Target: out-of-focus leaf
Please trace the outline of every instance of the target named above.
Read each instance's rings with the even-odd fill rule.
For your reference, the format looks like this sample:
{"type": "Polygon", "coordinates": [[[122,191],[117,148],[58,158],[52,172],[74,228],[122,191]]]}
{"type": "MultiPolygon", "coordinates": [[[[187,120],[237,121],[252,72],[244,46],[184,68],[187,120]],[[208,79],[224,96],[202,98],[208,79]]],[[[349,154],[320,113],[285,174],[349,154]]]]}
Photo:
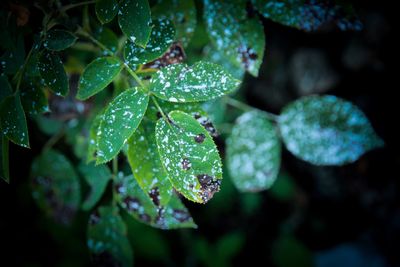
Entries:
{"type": "Polygon", "coordinates": [[[0,104],[6,97],[11,95],[13,91],[10,84],[9,85],[8,79],[6,75],[0,75],[0,104]]]}
{"type": "Polygon", "coordinates": [[[258,72],[263,58],[265,46],[265,39],[263,26],[256,14],[249,16],[246,11],[246,0],[204,0],[204,18],[208,33],[211,40],[215,47],[220,51],[235,65],[250,73],[252,76],[258,76],[258,72]]]}
{"type": "Polygon", "coordinates": [[[133,258],[132,249],[127,238],[127,231],[126,226],[120,215],[117,207],[109,206],[103,206],[91,214],[88,225],[88,229],[87,244],[90,251],[93,254],[95,265],[101,266],[106,265],[126,267],[130,267],[133,266],[133,258]]]}
{"type": "Polygon", "coordinates": [[[66,96],[69,90],[68,78],[64,69],[63,64],[59,56],[52,52],[44,50],[40,55],[39,58],[38,66],[40,74],[43,79],[45,83],[55,94],[59,95],[66,96]]]}
{"type": "Polygon", "coordinates": [[[50,50],[55,51],[60,51],[65,49],[73,45],[77,39],[77,37],[71,33],[65,30],[58,29],[55,29],[51,30],[47,33],[46,38],[43,44],[44,47],[50,50]]]}
{"type": "Polygon", "coordinates": [[[69,224],[74,217],[80,203],[80,186],[78,177],[71,163],[65,156],[54,150],[46,150],[39,157],[35,158],[32,164],[31,171],[33,197],[37,204],[47,215],[64,224],[69,224]]]}
{"type": "Polygon", "coordinates": [[[109,169],[106,165],[102,165],[96,166],[92,163],[86,164],[81,163],[78,168],[80,173],[82,174],[85,180],[90,186],[90,191],[86,198],[82,204],[82,210],[89,210],[93,208],[102,196],[106,188],[108,182],[111,178],[112,175],[109,169]]]}
{"type": "Polygon", "coordinates": [[[287,201],[291,200],[294,196],[295,192],[295,185],[293,180],[292,177],[285,173],[281,173],[271,188],[270,187],[269,193],[271,196],[279,200],[283,201],[287,201]]]}
{"type": "Polygon", "coordinates": [[[48,135],[53,135],[57,133],[62,129],[63,125],[63,124],[61,121],[57,120],[44,116],[36,116],[35,118],[38,128],[44,133],[48,135]]]}
{"type": "Polygon", "coordinates": [[[272,259],[276,266],[281,267],[313,267],[313,260],[311,251],[302,243],[292,236],[288,235],[282,235],[274,242],[272,250],[272,259]]]}
{"type": "Polygon", "coordinates": [[[97,157],[96,164],[104,163],[110,160],[119,153],[120,150],[130,136],[134,133],[141,121],[146,111],[149,99],[149,96],[134,88],[125,91],[116,97],[108,106],[105,111],[97,133],[97,157]]]}
{"type": "Polygon", "coordinates": [[[375,148],[381,147],[385,144],[376,134],[366,116],[361,110],[351,103],[342,99],[332,96],[308,96],[295,101],[287,105],[283,110],[279,118],[279,125],[282,138],[288,150],[298,157],[304,160],[317,165],[341,165],[355,161],[366,152],[375,148]]]}
{"type": "Polygon", "coordinates": [[[77,95],[77,99],[84,100],[94,95],[102,90],[110,84],[113,80],[120,72],[122,70],[123,66],[119,59],[112,57],[102,57],[96,59],[89,64],[85,69],[80,79],[79,83],[79,87],[77,95]]]}
{"type": "Polygon", "coordinates": [[[196,8],[193,0],[160,0],[157,4],[152,10],[152,15],[156,17],[167,18],[173,21],[177,32],[176,39],[182,42],[183,46],[186,47],[193,35],[196,27],[197,21],[196,14],[196,8]]]}
{"type": "Polygon", "coordinates": [[[9,183],[10,179],[9,174],[9,145],[7,137],[6,137],[1,134],[0,135],[0,151],[1,149],[0,158],[0,176],[5,182],[9,183]]]}
{"type": "Polygon", "coordinates": [[[239,190],[245,192],[254,192],[270,188],[274,182],[278,174],[280,165],[281,151],[280,143],[275,128],[262,112],[257,110],[252,110],[241,115],[237,120],[230,136],[227,141],[227,165],[234,183],[239,190]]]}
{"type": "Polygon", "coordinates": [[[194,102],[210,100],[229,93],[235,90],[239,84],[239,81],[235,79],[220,66],[209,62],[199,62],[191,67],[189,67],[185,64],[178,64],[170,65],[160,70],[152,77],[150,89],[157,97],[172,102],[194,102]]]}
{"type": "Polygon", "coordinates": [[[162,163],[175,189],[190,200],[195,202],[204,203],[211,199],[214,193],[218,192],[222,177],[222,163],[217,149],[210,135],[200,124],[195,118],[181,111],[173,111],[168,114],[168,122],[163,118],[159,119],[156,126],[156,139],[162,163]]]}
{"type": "Polygon", "coordinates": [[[99,21],[103,24],[107,23],[113,20],[113,18],[117,15],[118,11],[118,4],[117,0],[96,0],[95,9],[96,14],[99,21]]]}
{"type": "Polygon", "coordinates": [[[148,1],[146,0],[122,0],[119,5],[118,20],[120,27],[122,31],[128,38],[128,39],[145,48],[149,40],[151,31],[152,30],[151,23],[151,13],[148,1]]]}
{"type": "Polygon", "coordinates": [[[104,26],[100,27],[94,32],[94,34],[95,38],[101,43],[106,46],[109,50],[115,53],[117,51],[118,47],[118,38],[116,34],[111,30],[108,28],[104,26]]]}

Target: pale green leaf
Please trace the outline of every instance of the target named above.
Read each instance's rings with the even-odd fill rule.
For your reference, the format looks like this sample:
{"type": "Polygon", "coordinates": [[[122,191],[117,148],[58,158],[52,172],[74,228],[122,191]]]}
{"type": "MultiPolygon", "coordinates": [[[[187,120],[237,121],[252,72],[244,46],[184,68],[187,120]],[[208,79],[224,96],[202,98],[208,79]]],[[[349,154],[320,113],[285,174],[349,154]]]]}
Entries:
{"type": "Polygon", "coordinates": [[[169,19],[173,21],[176,28],[176,39],[182,43],[185,48],[188,45],[190,40],[194,33],[197,23],[197,14],[195,5],[193,0],[160,0],[157,4],[152,10],[152,15],[157,17],[169,19]]]}
{"type": "Polygon", "coordinates": [[[175,189],[188,199],[195,202],[204,203],[211,199],[215,192],[218,192],[222,177],[222,163],[217,149],[210,135],[200,124],[195,118],[181,111],[173,111],[168,114],[168,122],[163,118],[159,119],[156,126],[156,139],[162,163],[175,189]]]}
{"type": "Polygon", "coordinates": [[[117,155],[129,137],[133,134],[140,123],[146,111],[149,99],[148,95],[141,92],[134,88],[125,91],[116,97],[108,106],[100,123],[99,129],[97,133],[97,157],[96,164],[107,162],[117,155]]]}
{"type": "Polygon", "coordinates": [[[63,63],[58,55],[50,51],[45,50],[40,54],[39,59],[38,66],[40,74],[43,79],[45,83],[52,91],[58,95],[66,96],[69,89],[69,85],[68,78],[64,69],[63,63]]]}
{"type": "Polygon", "coordinates": [[[106,165],[102,165],[96,166],[92,163],[86,164],[81,163],[78,168],[80,173],[81,173],[86,181],[90,187],[90,191],[86,197],[86,198],[82,204],[82,210],[88,210],[92,209],[101,198],[112,175],[109,169],[106,165]]]}
{"type": "Polygon", "coordinates": [[[0,107],[0,127],[2,134],[6,136],[9,140],[18,145],[29,148],[29,139],[28,134],[27,123],[25,115],[21,102],[19,94],[11,95],[7,97],[1,102],[0,107]]]}
{"type": "Polygon", "coordinates": [[[259,69],[263,59],[265,44],[265,38],[263,26],[256,13],[251,17],[247,15],[245,0],[204,0],[204,20],[207,27],[207,31],[212,42],[217,49],[223,53],[235,65],[247,71],[254,76],[258,76],[259,69]]]}
{"type": "Polygon", "coordinates": [[[118,4],[117,0],[96,0],[95,6],[95,10],[97,17],[102,24],[108,23],[108,22],[112,21],[115,16],[117,15],[118,11],[118,4]]]}
{"type": "Polygon", "coordinates": [[[254,192],[264,190],[270,188],[276,179],[279,171],[281,156],[281,145],[275,128],[262,112],[257,110],[252,110],[241,115],[236,121],[231,134],[227,141],[227,166],[231,177],[236,187],[243,192],[254,192]]]}
{"type": "Polygon", "coordinates": [[[149,40],[152,27],[151,26],[151,13],[148,1],[146,0],[122,0],[119,5],[118,20],[121,29],[123,33],[127,36],[129,40],[145,48],[149,40]]]}
{"type": "Polygon", "coordinates": [[[142,222],[157,228],[165,229],[188,228],[195,228],[197,227],[188,211],[179,198],[175,193],[172,193],[171,198],[166,206],[157,207],[154,204],[143,191],[138,184],[135,178],[132,176],[118,176],[116,186],[117,200],[124,209],[132,216],[136,219],[142,222]]]}
{"type": "Polygon", "coordinates": [[[102,206],[90,215],[88,226],[87,243],[89,250],[93,255],[93,258],[106,259],[107,264],[114,266],[129,267],[133,266],[133,257],[131,245],[127,237],[127,228],[119,213],[118,208],[113,206],[102,206]]]}
{"type": "Polygon", "coordinates": [[[351,103],[342,99],[332,96],[311,96],[304,97],[289,104],[283,109],[282,113],[279,117],[279,125],[282,138],[288,150],[298,157],[304,160],[317,165],[341,165],[353,162],[369,150],[383,146],[383,142],[376,134],[366,116],[361,110],[351,103]]]}
{"type": "Polygon", "coordinates": [[[124,56],[126,61],[132,68],[136,69],[138,65],[150,62],[158,58],[164,54],[172,44],[174,40],[175,34],[175,30],[173,25],[171,21],[166,19],[157,19],[153,21],[153,26],[150,37],[149,41],[145,48],[134,43],[127,39],[124,50],[124,56]]]}
{"type": "Polygon", "coordinates": [[[60,51],[65,49],[73,45],[77,39],[77,37],[68,31],[59,29],[53,29],[48,32],[47,33],[43,46],[48,49],[54,51],[60,51]]]}
{"type": "Polygon", "coordinates": [[[101,57],[91,62],[85,69],[80,79],[79,83],[79,87],[77,95],[77,99],[84,100],[94,95],[102,90],[110,84],[113,80],[120,72],[122,70],[123,66],[119,59],[112,57],[101,57]]]}
{"type": "Polygon", "coordinates": [[[235,90],[239,84],[239,81],[235,79],[220,66],[209,62],[199,62],[189,68],[186,64],[176,64],[170,65],[158,71],[152,78],[150,86],[150,90],[159,98],[172,102],[193,102],[204,101],[216,98],[229,93],[235,90]]]}

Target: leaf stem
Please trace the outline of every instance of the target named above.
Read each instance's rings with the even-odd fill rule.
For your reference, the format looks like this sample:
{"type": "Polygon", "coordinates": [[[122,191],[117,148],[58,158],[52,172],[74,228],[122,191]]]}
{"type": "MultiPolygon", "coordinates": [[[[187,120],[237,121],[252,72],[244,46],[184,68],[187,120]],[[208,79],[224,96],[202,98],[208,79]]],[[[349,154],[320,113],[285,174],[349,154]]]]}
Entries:
{"type": "Polygon", "coordinates": [[[260,111],[269,119],[273,121],[277,121],[279,116],[275,114],[262,110],[260,110],[235,99],[231,97],[227,96],[225,96],[224,99],[225,102],[229,105],[236,108],[246,112],[246,111],[250,111],[256,109],[260,111]]]}
{"type": "Polygon", "coordinates": [[[170,124],[169,121],[169,120],[166,114],[164,113],[157,100],[156,97],[155,98],[152,94],[151,98],[153,102],[157,108],[159,112],[160,112],[162,116],[166,121],[169,125],[170,124]]]}

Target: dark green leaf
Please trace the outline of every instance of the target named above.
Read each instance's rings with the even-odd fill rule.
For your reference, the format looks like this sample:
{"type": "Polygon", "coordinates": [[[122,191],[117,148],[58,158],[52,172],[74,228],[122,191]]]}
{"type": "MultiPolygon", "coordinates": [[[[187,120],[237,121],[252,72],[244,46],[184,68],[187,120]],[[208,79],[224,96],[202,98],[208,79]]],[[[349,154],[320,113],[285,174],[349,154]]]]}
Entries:
{"type": "Polygon", "coordinates": [[[175,30],[171,21],[166,19],[158,19],[153,21],[154,26],[151,33],[150,38],[145,48],[142,47],[134,43],[129,40],[126,41],[124,52],[124,56],[127,62],[132,68],[136,69],[138,65],[150,62],[156,59],[164,54],[168,49],[171,45],[174,40],[175,34],[175,30]]]}
{"type": "Polygon", "coordinates": [[[117,0],[96,0],[95,9],[96,14],[99,21],[103,24],[107,23],[113,20],[113,18],[117,15],[118,11],[118,4],[117,0]]]}
{"type": "Polygon", "coordinates": [[[247,15],[245,0],[224,1],[218,0],[204,0],[204,18],[209,36],[215,47],[224,54],[235,65],[247,71],[254,76],[258,76],[258,72],[263,58],[265,46],[265,39],[263,26],[256,14],[251,17],[247,15]]]}
{"type": "Polygon", "coordinates": [[[57,221],[66,224],[70,223],[79,207],[80,199],[80,186],[78,177],[71,163],[65,156],[54,150],[49,150],[43,152],[39,157],[35,158],[32,164],[31,171],[33,197],[39,207],[48,215],[57,221]]]}
{"type": "Polygon", "coordinates": [[[173,111],[168,114],[169,122],[162,118],[158,120],[156,127],[156,139],[162,163],[175,189],[187,198],[195,202],[204,203],[211,199],[214,193],[218,192],[222,177],[222,163],[217,149],[210,135],[200,124],[195,118],[181,111],[173,111]]]}
{"type": "Polygon", "coordinates": [[[10,179],[9,174],[9,145],[7,137],[6,137],[1,134],[0,135],[0,148],[1,152],[0,157],[0,176],[2,179],[8,183],[9,183],[10,179]]]}
{"type": "Polygon", "coordinates": [[[39,79],[30,79],[26,81],[21,85],[21,92],[20,94],[23,107],[27,114],[32,115],[40,114],[49,111],[48,100],[43,90],[43,86],[39,79]]]}
{"type": "Polygon", "coordinates": [[[65,30],[56,29],[52,29],[54,30],[51,30],[47,33],[46,38],[43,44],[45,48],[55,51],[60,51],[65,49],[73,45],[77,39],[77,37],[71,33],[65,30]]]}
{"type": "Polygon", "coordinates": [[[109,206],[103,206],[91,214],[88,225],[88,237],[87,244],[90,252],[94,254],[93,257],[99,261],[103,260],[112,266],[130,267],[133,266],[133,258],[132,249],[127,238],[127,231],[126,226],[120,215],[117,207],[109,206]]]}
{"type": "Polygon", "coordinates": [[[57,120],[46,116],[36,116],[35,118],[38,128],[44,133],[48,135],[53,135],[57,133],[62,129],[63,125],[62,121],[57,120]]]}
{"type": "Polygon", "coordinates": [[[8,79],[6,75],[0,75],[0,103],[8,96],[10,96],[13,92],[13,91],[10,84],[9,85],[8,79]]]}
{"type": "Polygon", "coordinates": [[[12,46],[4,52],[4,53],[0,58],[0,73],[11,74],[15,74],[20,68],[24,63],[25,57],[25,51],[23,33],[18,33],[20,34],[17,34],[16,42],[11,44],[12,46]]]}
{"type": "Polygon", "coordinates": [[[188,211],[174,192],[172,194],[167,206],[156,207],[152,201],[146,195],[139,186],[135,178],[132,176],[118,176],[116,185],[117,199],[121,206],[132,216],[136,219],[142,222],[157,228],[165,229],[188,228],[195,228],[197,227],[188,211]]]}
{"type": "Polygon", "coordinates": [[[194,33],[196,27],[197,21],[196,14],[197,16],[196,8],[193,0],[161,0],[152,10],[152,15],[157,17],[169,19],[173,21],[177,32],[176,39],[182,42],[183,46],[187,46],[190,40],[194,33]]]}
{"type": "Polygon", "coordinates": [[[79,83],[79,87],[77,95],[77,99],[84,100],[94,95],[102,90],[110,84],[113,80],[120,72],[122,70],[123,66],[119,59],[112,57],[101,57],[91,62],[85,69],[80,79],[79,83]]]}
{"type": "Polygon", "coordinates": [[[272,249],[272,259],[277,267],[310,267],[314,266],[313,261],[313,255],[311,251],[304,244],[298,240],[294,236],[288,235],[281,235],[274,243],[272,249]]]}
{"type": "Polygon", "coordinates": [[[93,208],[100,199],[103,194],[105,190],[109,180],[110,180],[112,175],[109,169],[106,165],[102,165],[96,166],[92,163],[87,165],[81,163],[78,168],[80,172],[83,176],[85,180],[89,185],[91,190],[82,204],[82,210],[89,210],[93,208]]]}
{"type": "Polygon", "coordinates": [[[235,79],[220,66],[212,63],[204,62],[199,62],[189,68],[186,64],[176,64],[170,65],[158,71],[153,77],[151,81],[150,89],[157,97],[172,102],[191,102],[204,101],[216,98],[229,93],[235,90],[239,84],[239,81],[235,79]]]}
{"type": "Polygon", "coordinates": [[[268,192],[272,197],[282,201],[288,201],[292,200],[295,195],[296,191],[296,186],[294,182],[292,177],[285,173],[280,173],[282,174],[279,174],[277,179],[273,185],[268,192]]]}
{"type": "Polygon", "coordinates": [[[151,14],[149,4],[147,0],[121,0],[118,15],[118,20],[120,27],[122,31],[128,38],[128,39],[145,48],[149,40],[151,31],[151,14]]]}
{"type": "Polygon", "coordinates": [[[265,17],[279,23],[306,31],[313,31],[318,30],[330,24],[334,24],[341,30],[362,30],[362,24],[354,12],[354,11],[350,5],[342,6],[336,3],[341,3],[344,1],[329,1],[315,0],[317,1],[277,0],[268,1],[260,0],[252,0],[254,7],[265,17]]]}
{"type": "Polygon", "coordinates": [[[99,112],[95,118],[93,120],[90,127],[89,134],[89,139],[87,157],[86,161],[88,163],[96,159],[97,141],[97,135],[100,125],[100,124],[103,119],[104,114],[105,110],[99,112]]]}
{"type": "Polygon", "coordinates": [[[68,78],[64,69],[63,64],[59,56],[53,52],[47,51],[43,51],[40,55],[38,65],[40,74],[43,79],[45,83],[52,91],[58,95],[66,96],[68,92],[69,88],[68,78]]]}
{"type": "Polygon", "coordinates": [[[118,47],[118,38],[116,34],[113,31],[106,27],[102,26],[97,29],[94,34],[96,39],[101,43],[106,46],[109,50],[115,53],[117,51],[118,47]]]}
{"type": "Polygon", "coordinates": [[[27,123],[24,111],[22,107],[20,97],[17,93],[16,95],[11,95],[7,97],[1,102],[0,107],[0,127],[4,135],[10,140],[14,143],[21,146],[29,148],[29,139],[28,134],[27,123]]]}
{"type": "Polygon", "coordinates": [[[108,106],[100,123],[99,129],[97,133],[97,164],[103,163],[108,161],[118,154],[120,150],[130,136],[133,134],[140,123],[146,111],[149,99],[149,96],[133,88],[125,91],[114,99],[108,106]]]}
{"type": "Polygon", "coordinates": [[[240,191],[247,192],[254,192],[270,188],[276,179],[280,168],[281,152],[280,142],[275,128],[262,112],[257,110],[253,110],[243,114],[237,119],[230,136],[227,141],[227,164],[230,174],[235,185],[240,191]]]}
{"type": "Polygon", "coordinates": [[[310,96],[302,98],[291,103],[284,108],[279,118],[279,125],[282,138],[288,150],[298,157],[304,160],[317,165],[341,165],[355,161],[363,154],[369,150],[383,146],[383,142],[376,134],[367,118],[361,110],[351,103],[334,96],[310,96]]]}

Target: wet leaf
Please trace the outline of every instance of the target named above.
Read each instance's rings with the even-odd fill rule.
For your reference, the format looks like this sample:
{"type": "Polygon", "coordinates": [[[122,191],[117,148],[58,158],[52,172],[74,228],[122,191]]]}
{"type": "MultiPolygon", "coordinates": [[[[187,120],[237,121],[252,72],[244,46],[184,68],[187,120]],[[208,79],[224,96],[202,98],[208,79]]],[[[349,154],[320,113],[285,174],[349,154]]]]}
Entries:
{"type": "Polygon", "coordinates": [[[9,140],[18,145],[29,148],[29,139],[28,134],[27,123],[24,111],[21,102],[19,94],[11,95],[7,97],[1,102],[0,107],[0,127],[3,135],[7,137],[9,140]]]}
{"type": "Polygon", "coordinates": [[[106,165],[100,165],[96,166],[92,163],[86,164],[81,163],[78,168],[80,173],[81,173],[86,181],[90,187],[90,191],[86,197],[86,198],[82,204],[82,210],[88,210],[92,209],[101,198],[112,175],[109,169],[106,165]]]}
{"type": "Polygon", "coordinates": [[[58,95],[66,96],[69,90],[68,78],[64,69],[63,64],[59,56],[52,52],[48,51],[44,51],[40,54],[39,59],[38,66],[40,74],[43,79],[45,83],[52,91],[58,95]]]}
{"type": "Polygon", "coordinates": [[[21,92],[20,94],[23,107],[27,114],[32,115],[40,114],[49,111],[49,105],[48,100],[43,90],[43,86],[39,79],[31,79],[24,82],[21,86],[21,92]]]}
{"type": "Polygon", "coordinates": [[[166,206],[156,207],[152,201],[150,200],[139,186],[135,178],[132,176],[118,176],[116,184],[117,198],[120,205],[132,216],[139,221],[157,228],[166,229],[189,228],[195,228],[197,227],[188,211],[179,198],[175,193],[172,193],[171,198],[166,206]]]}
{"type": "Polygon", "coordinates": [[[110,84],[113,80],[120,72],[122,70],[123,66],[119,59],[112,57],[102,57],[96,59],[89,64],[85,69],[80,79],[79,83],[79,87],[77,95],[77,99],[84,100],[96,94],[102,90],[110,84]]]}
{"type": "Polygon", "coordinates": [[[152,68],[150,69],[160,69],[169,65],[174,64],[180,63],[184,61],[186,57],[186,55],[184,51],[182,46],[179,42],[174,42],[164,54],[160,57],[146,64],[141,66],[141,70],[152,68]]]}
{"type": "Polygon", "coordinates": [[[68,31],[59,29],[52,29],[47,33],[46,38],[43,44],[44,47],[50,50],[55,51],[60,51],[65,49],[73,45],[77,39],[77,37],[68,31]]]}
{"type": "Polygon", "coordinates": [[[0,135],[0,151],[1,149],[0,158],[0,177],[7,183],[9,183],[10,179],[9,174],[9,145],[7,137],[6,137],[1,134],[0,135]]]}
{"type": "Polygon", "coordinates": [[[148,196],[156,206],[164,206],[169,202],[172,192],[172,186],[164,169],[161,163],[157,147],[155,136],[155,122],[143,121],[136,131],[131,137],[128,142],[127,156],[134,175],[140,187],[148,196]]]}
{"type": "Polygon", "coordinates": [[[197,20],[196,16],[197,14],[195,5],[193,0],[160,0],[157,4],[152,10],[152,15],[156,17],[169,19],[173,21],[177,31],[176,38],[178,40],[182,43],[185,48],[188,45],[190,40],[194,33],[197,24],[197,20]]]}
{"type": "Polygon", "coordinates": [[[151,14],[149,4],[147,0],[123,0],[120,2],[120,6],[118,14],[118,21],[121,29],[123,33],[127,36],[129,40],[145,48],[149,40],[151,31],[152,30],[151,23],[151,14]]]}
{"type": "Polygon", "coordinates": [[[124,56],[127,63],[134,69],[136,69],[138,65],[150,62],[156,59],[164,54],[172,44],[174,40],[175,34],[175,30],[173,25],[171,21],[166,19],[157,19],[153,21],[153,27],[151,33],[150,38],[145,48],[134,43],[127,39],[124,50],[124,56]]]}
{"type": "Polygon", "coordinates": [[[101,206],[89,216],[87,243],[90,252],[94,255],[94,261],[97,263],[96,266],[114,266],[129,267],[133,266],[133,257],[132,250],[127,235],[127,229],[125,224],[120,215],[117,207],[109,206],[101,206]]]}
{"type": "Polygon", "coordinates": [[[263,16],[281,24],[307,31],[313,31],[318,30],[330,24],[334,24],[341,30],[362,30],[362,24],[356,15],[353,9],[349,4],[342,6],[343,1],[329,1],[317,0],[313,1],[279,0],[266,1],[260,0],[251,0],[254,6],[263,16]]]}
{"type": "Polygon", "coordinates": [[[108,28],[104,26],[100,27],[94,32],[95,37],[99,42],[103,44],[111,51],[115,53],[117,51],[118,47],[118,38],[114,32],[108,28]]]}
{"type": "Polygon", "coordinates": [[[235,90],[239,84],[239,81],[235,79],[220,66],[209,62],[199,62],[189,68],[186,64],[178,64],[170,65],[158,71],[152,78],[150,86],[150,90],[159,98],[172,102],[193,102],[204,101],[216,98],[229,93],[235,90]]]}
{"type": "Polygon", "coordinates": [[[385,144],[376,134],[366,116],[361,110],[351,103],[342,99],[332,96],[311,96],[304,97],[289,104],[284,108],[279,118],[279,125],[282,138],[288,150],[298,157],[304,160],[317,165],[341,165],[355,161],[366,152],[375,148],[381,147],[385,144]]]}
{"type": "Polygon", "coordinates": [[[237,119],[230,136],[227,141],[227,165],[232,179],[236,187],[243,192],[254,192],[270,188],[276,179],[280,168],[281,152],[280,142],[275,128],[269,120],[268,121],[262,112],[257,110],[253,110],[243,114],[237,119]]]}
{"type": "Polygon", "coordinates": [[[97,133],[99,129],[101,121],[103,120],[103,118],[105,110],[99,112],[96,116],[91,123],[89,131],[89,136],[88,149],[86,161],[88,163],[95,160],[96,159],[97,143],[97,133]]]}
{"type": "Polygon", "coordinates": [[[200,124],[197,120],[188,114],[180,111],[173,111],[168,114],[169,122],[163,118],[159,119],[156,126],[156,140],[162,163],[174,188],[184,196],[190,200],[195,202],[204,203],[211,199],[214,193],[218,192],[222,177],[222,163],[217,149],[210,135],[200,124]]]}
{"type": "Polygon", "coordinates": [[[256,14],[249,16],[246,11],[246,0],[223,1],[219,0],[204,0],[204,18],[208,34],[214,46],[221,52],[235,65],[250,73],[252,76],[258,76],[258,72],[263,58],[265,46],[265,39],[263,25],[256,14]]]}
{"type": "Polygon", "coordinates": [[[46,214],[54,219],[58,222],[65,224],[69,224],[73,218],[79,206],[80,200],[80,186],[78,177],[71,163],[65,156],[54,150],[48,150],[43,152],[40,156],[34,159],[31,167],[32,189],[33,197],[37,204],[46,214]]]}
{"type": "Polygon", "coordinates": [[[95,10],[97,17],[102,24],[104,24],[112,21],[115,16],[117,15],[118,11],[118,4],[117,0],[96,0],[95,9],[95,10]]]}
{"type": "Polygon", "coordinates": [[[108,161],[118,154],[120,150],[130,136],[133,134],[140,123],[146,111],[149,99],[149,96],[133,88],[132,89],[128,89],[116,97],[108,106],[100,123],[99,129],[97,133],[97,164],[103,163],[108,161]]]}
{"type": "MultiPolygon", "coordinates": [[[[201,104],[197,102],[180,103],[168,102],[160,99],[159,98],[158,103],[165,114],[167,114],[172,111],[177,110],[179,110],[189,114],[193,116],[193,117],[197,117],[202,116],[207,117],[208,115],[202,108],[201,104]]],[[[149,103],[149,106],[146,112],[146,117],[151,120],[155,122],[162,116],[158,109],[153,103],[149,103]]]]}

